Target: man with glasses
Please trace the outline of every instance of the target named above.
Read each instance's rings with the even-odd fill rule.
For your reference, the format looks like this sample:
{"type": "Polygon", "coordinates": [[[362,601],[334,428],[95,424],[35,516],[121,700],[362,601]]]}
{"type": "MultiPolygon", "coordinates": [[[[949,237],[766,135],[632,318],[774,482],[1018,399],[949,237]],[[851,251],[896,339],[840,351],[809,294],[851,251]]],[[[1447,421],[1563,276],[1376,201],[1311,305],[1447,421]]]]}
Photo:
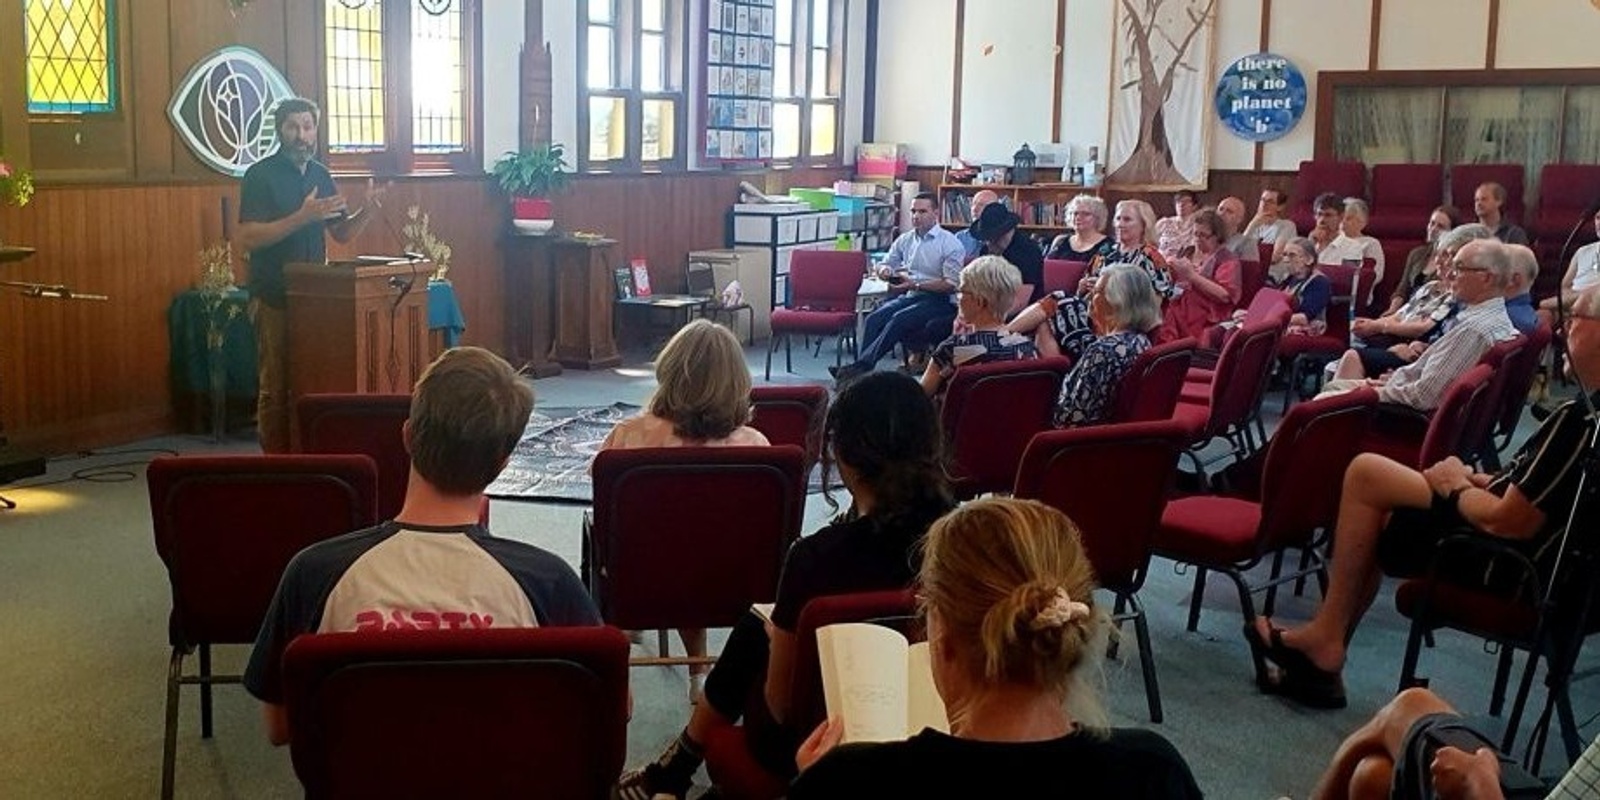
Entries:
{"type": "Polygon", "coordinates": [[[1367,379],[1358,355],[1351,364],[1350,352],[1343,359],[1324,393],[1338,393],[1365,386],[1375,387],[1380,400],[1427,412],[1436,408],[1449,384],[1477,362],[1490,348],[1517,335],[1506,313],[1504,293],[1513,269],[1511,257],[1504,246],[1492,240],[1481,239],[1466,243],[1447,267],[1453,274],[1454,297],[1460,308],[1447,331],[1412,362],[1393,371],[1386,377],[1367,379]]]}
{"type": "Polygon", "coordinates": [[[1393,312],[1374,319],[1357,318],[1352,321],[1353,346],[1340,361],[1341,374],[1354,374],[1354,365],[1349,359],[1359,358],[1363,377],[1378,377],[1416,360],[1431,342],[1443,335],[1446,321],[1453,321],[1460,309],[1453,296],[1453,275],[1448,266],[1465,244],[1473,240],[1494,238],[1487,227],[1473,223],[1455,227],[1441,234],[1431,246],[1434,250],[1435,278],[1411,292],[1409,298],[1393,312]]]}
{"type": "MultiPolygon", "coordinates": [[[[1383,574],[1406,578],[1426,572],[1439,540],[1466,531],[1520,542],[1519,549],[1539,564],[1554,558],[1569,514],[1573,508],[1600,416],[1595,409],[1600,393],[1568,401],[1543,422],[1504,469],[1495,474],[1479,473],[1453,456],[1421,471],[1376,454],[1359,454],[1346,471],[1333,540],[1330,577],[1322,604],[1308,624],[1289,630],[1277,629],[1264,617],[1245,629],[1253,648],[1279,667],[1279,674],[1262,689],[1282,692],[1305,705],[1342,708],[1345,702],[1341,673],[1353,631],[1375,597],[1383,574]]],[[[1600,385],[1600,289],[1591,289],[1579,297],[1567,325],[1571,352],[1569,370],[1586,392],[1600,385]]],[[[1499,244],[1475,242],[1459,257],[1460,285],[1482,279],[1474,256],[1499,244]]],[[[1490,563],[1459,571],[1487,583],[1501,579],[1490,563]]]]}
{"type": "Polygon", "coordinates": [[[909,336],[919,334],[934,320],[954,319],[956,313],[955,294],[965,253],[954,235],[939,225],[936,197],[926,192],[915,196],[912,206],[912,229],[896,239],[878,272],[878,277],[888,282],[892,290],[902,293],[878,307],[865,319],[860,354],[856,362],[828,369],[836,380],[845,380],[871,371],[880,359],[909,336]]]}

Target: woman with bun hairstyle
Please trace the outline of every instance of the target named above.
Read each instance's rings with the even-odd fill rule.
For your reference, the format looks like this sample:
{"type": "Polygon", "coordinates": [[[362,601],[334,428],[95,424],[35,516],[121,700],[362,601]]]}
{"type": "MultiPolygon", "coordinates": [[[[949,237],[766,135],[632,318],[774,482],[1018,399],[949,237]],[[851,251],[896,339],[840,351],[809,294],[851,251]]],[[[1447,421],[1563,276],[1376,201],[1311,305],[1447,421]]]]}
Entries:
{"type": "Polygon", "coordinates": [[[1202,796],[1185,761],[1163,737],[1145,730],[1104,728],[1096,694],[1083,678],[1097,673],[1109,619],[1093,602],[1094,576],[1075,526],[1063,513],[1036,501],[994,498],[969,502],[937,521],[927,534],[920,576],[934,682],[949,715],[951,734],[926,729],[905,741],[838,746],[844,723],[835,717],[818,727],[796,755],[802,772],[790,789],[789,798],[974,797],[1196,798],[1202,796]]]}

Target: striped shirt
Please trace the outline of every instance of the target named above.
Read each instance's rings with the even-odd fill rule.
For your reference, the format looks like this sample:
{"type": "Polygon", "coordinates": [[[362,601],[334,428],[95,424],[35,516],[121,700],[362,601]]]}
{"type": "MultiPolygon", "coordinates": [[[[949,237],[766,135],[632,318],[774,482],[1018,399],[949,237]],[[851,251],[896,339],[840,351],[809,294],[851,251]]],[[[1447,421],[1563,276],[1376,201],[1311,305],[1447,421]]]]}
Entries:
{"type": "Polygon", "coordinates": [[[1377,391],[1381,401],[1406,405],[1421,411],[1430,411],[1437,407],[1448,385],[1470,368],[1495,344],[1512,338],[1518,334],[1507,316],[1503,297],[1495,297],[1480,303],[1465,307],[1458,316],[1455,324],[1415,361],[1396,370],[1377,391]]]}

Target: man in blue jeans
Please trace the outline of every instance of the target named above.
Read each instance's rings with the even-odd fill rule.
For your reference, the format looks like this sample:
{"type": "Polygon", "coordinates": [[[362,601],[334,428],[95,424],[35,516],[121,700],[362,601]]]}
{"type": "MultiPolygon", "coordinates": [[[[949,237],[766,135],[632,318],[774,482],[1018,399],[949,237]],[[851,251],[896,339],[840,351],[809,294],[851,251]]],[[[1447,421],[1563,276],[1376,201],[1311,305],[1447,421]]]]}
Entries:
{"type": "Polygon", "coordinates": [[[907,337],[919,334],[929,323],[941,318],[953,319],[957,312],[954,297],[965,253],[957,238],[939,224],[936,198],[931,192],[915,196],[912,206],[913,229],[896,238],[877,275],[889,283],[892,291],[901,293],[872,312],[865,321],[861,347],[857,362],[830,369],[830,374],[842,381],[870,372],[881,358],[907,337]]]}

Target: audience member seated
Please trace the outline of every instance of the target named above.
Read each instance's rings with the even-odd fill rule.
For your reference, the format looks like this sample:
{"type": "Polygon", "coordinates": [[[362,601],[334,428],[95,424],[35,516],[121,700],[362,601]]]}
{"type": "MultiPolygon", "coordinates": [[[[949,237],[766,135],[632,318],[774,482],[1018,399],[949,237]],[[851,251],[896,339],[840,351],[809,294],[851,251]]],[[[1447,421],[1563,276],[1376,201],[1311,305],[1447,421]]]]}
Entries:
{"type": "Polygon", "coordinates": [[[1436,245],[1434,268],[1437,278],[1415,292],[1410,300],[1393,314],[1373,320],[1358,318],[1353,321],[1352,330],[1356,338],[1355,347],[1344,355],[1340,367],[1353,367],[1349,359],[1358,358],[1365,377],[1375,378],[1414,361],[1455,322],[1461,308],[1454,295],[1455,273],[1449,266],[1461,249],[1470,241],[1492,239],[1489,229],[1477,223],[1469,223],[1453,229],[1440,237],[1436,245]]]}
{"type": "Polygon", "coordinates": [[[1382,247],[1378,240],[1363,233],[1368,222],[1369,210],[1366,202],[1357,198],[1350,198],[1344,201],[1344,211],[1340,223],[1340,234],[1318,251],[1318,263],[1326,265],[1336,265],[1351,262],[1358,264],[1365,259],[1373,259],[1375,267],[1371,285],[1361,287],[1364,297],[1369,296],[1382,279],[1385,272],[1385,259],[1382,247]]]}
{"type": "MultiPolygon", "coordinates": [[[[1028,302],[1036,302],[1043,294],[1043,254],[1037,243],[1028,235],[1019,235],[1017,228],[1022,218],[1003,205],[997,203],[989,205],[970,227],[973,236],[984,243],[981,254],[1001,256],[1020,273],[1021,283],[1032,287],[1028,302]]],[[[1010,311],[1010,302],[998,312],[1003,316],[1010,311]]]]}
{"type": "MultiPolygon", "coordinates": [[[[696,446],[764,446],[770,444],[765,435],[749,426],[751,378],[738,337],[727,328],[702,318],[685,325],[665,344],[654,365],[658,385],[641,414],[617,423],[601,444],[599,450],[696,446]]],[[[706,632],[702,629],[680,629],[679,634],[690,657],[706,655],[706,632]]],[[[691,702],[697,702],[707,665],[697,664],[689,666],[691,702]]]]}
{"type": "MultiPolygon", "coordinates": [[[[1282,631],[1264,617],[1245,630],[1251,644],[1281,670],[1266,689],[1279,691],[1307,705],[1339,708],[1345,703],[1341,676],[1351,635],[1380,587],[1382,574],[1407,578],[1427,571],[1435,546],[1443,538],[1468,530],[1521,542],[1525,552],[1538,563],[1556,555],[1551,547],[1575,500],[1590,442],[1600,418],[1577,399],[1567,402],[1546,419],[1502,471],[1494,475],[1477,473],[1453,456],[1421,472],[1376,454],[1361,453],[1347,469],[1333,541],[1330,579],[1317,613],[1305,626],[1282,631]]],[[[1584,388],[1600,386],[1600,290],[1591,289],[1578,299],[1569,326],[1570,370],[1584,388]]],[[[1473,268],[1482,267],[1481,254],[1504,250],[1498,242],[1472,242],[1459,258],[1473,268]]],[[[1459,287],[1484,277],[1468,275],[1457,281],[1459,287]]],[[[1590,401],[1600,402],[1599,392],[1590,401]]]]}
{"type": "Polygon", "coordinates": [[[1106,268],[1090,296],[1088,312],[1096,335],[1091,335],[1060,388],[1053,421],[1057,427],[1090,425],[1101,421],[1114,406],[1122,378],[1141,353],[1151,346],[1149,334],[1161,321],[1160,298],[1143,272],[1131,265],[1120,264],[1106,268]]]}
{"type": "Polygon", "coordinates": [[[1281,215],[1289,199],[1288,195],[1279,189],[1269,188],[1263,190],[1258,201],[1258,211],[1245,228],[1245,235],[1256,238],[1260,243],[1273,245],[1273,251],[1268,270],[1270,275],[1280,283],[1284,279],[1284,271],[1277,268],[1283,256],[1283,250],[1288,241],[1300,236],[1293,222],[1281,215]]]}
{"type": "Polygon", "coordinates": [[[785,728],[788,694],[795,657],[795,631],[802,608],[812,599],[828,595],[901,588],[912,584],[921,558],[921,541],[931,523],[954,506],[941,464],[942,437],[935,408],[913,379],[895,371],[868,374],[843,386],[828,412],[825,437],[832,457],[824,462],[825,481],[835,463],[852,505],[822,529],[790,546],[768,627],[752,612],[735,625],[705,685],[705,701],[694,708],[688,726],[655,762],[620,779],[617,796],[629,800],[684,796],[703,759],[702,745],[711,729],[743,719],[755,758],[775,774],[792,775],[796,748],[806,732],[785,728]]]}
{"type": "Polygon", "coordinates": [[[1504,292],[1512,270],[1510,255],[1500,243],[1489,240],[1473,240],[1465,245],[1450,265],[1454,278],[1453,288],[1455,300],[1463,306],[1445,333],[1420,353],[1416,360],[1395,370],[1386,377],[1367,378],[1358,353],[1348,350],[1340,360],[1335,376],[1325,391],[1331,393],[1348,391],[1359,386],[1374,386],[1381,402],[1400,404],[1424,412],[1434,410],[1449,384],[1477,362],[1494,344],[1514,338],[1516,332],[1505,312],[1504,292]]]}
{"type": "MultiPolygon", "coordinates": [[[[902,234],[894,241],[878,272],[878,277],[891,283],[891,290],[902,294],[885,302],[866,317],[857,362],[829,368],[831,376],[841,380],[871,371],[882,358],[908,337],[919,336],[931,321],[954,318],[956,313],[954,293],[965,254],[956,237],[939,225],[936,199],[932,193],[920,193],[912,202],[913,229],[902,234]]],[[[995,202],[984,210],[1004,207],[995,202]]]]}
{"type": "MultiPolygon", "coordinates": [[[[1313,793],[1314,800],[1342,800],[1358,798],[1395,798],[1399,800],[1500,800],[1508,795],[1501,775],[1510,759],[1497,753],[1495,743],[1474,728],[1450,705],[1426,688],[1411,688],[1400,693],[1370,720],[1344,740],[1313,793]],[[1443,738],[1477,743],[1471,752],[1454,745],[1440,744],[1443,738]]],[[[1600,737],[1596,738],[1551,791],[1537,795],[1551,800],[1592,800],[1600,786],[1600,737]]],[[[1510,766],[1509,770],[1521,771],[1520,766],[1510,766]]]]}
{"type": "MultiPolygon", "coordinates": [[[[1313,244],[1309,238],[1298,237],[1289,241],[1284,248],[1284,262],[1290,266],[1290,276],[1282,288],[1289,297],[1293,309],[1287,330],[1288,334],[1319,336],[1326,331],[1326,312],[1332,296],[1331,280],[1318,267],[1313,244]]],[[[1242,310],[1237,318],[1242,319],[1242,310]]]]}
{"type": "Polygon", "coordinates": [[[1227,227],[1217,212],[1204,208],[1192,217],[1192,224],[1195,247],[1192,255],[1180,256],[1170,261],[1173,276],[1181,288],[1181,293],[1166,305],[1159,338],[1163,342],[1189,337],[1201,337],[1207,328],[1230,318],[1242,295],[1242,279],[1239,257],[1224,246],[1227,227]]]}
{"type": "Polygon", "coordinates": [[[1245,218],[1246,208],[1244,202],[1239,198],[1230,196],[1223,199],[1216,207],[1216,212],[1222,219],[1227,229],[1226,248],[1231,251],[1242,261],[1260,261],[1259,240],[1245,230],[1245,218]]]}
{"type": "MultiPolygon", "coordinates": [[[[1558,301],[1563,302],[1563,311],[1570,309],[1572,299],[1582,292],[1595,286],[1600,286],[1600,240],[1583,246],[1574,254],[1563,276],[1559,295],[1541,300],[1539,307],[1552,313],[1556,311],[1558,301]]],[[[1600,237],[1600,211],[1593,216],[1593,223],[1596,234],[1600,237]]]]}
{"type": "MultiPolygon", "coordinates": [[[[976,220],[981,214],[984,208],[993,203],[998,202],[999,198],[993,190],[983,189],[974,194],[969,201],[969,211],[971,219],[976,220]]],[[[965,253],[964,261],[969,261],[981,253],[983,243],[973,237],[970,229],[962,229],[955,234],[965,253]]]]}
{"type": "Polygon", "coordinates": [[[1066,209],[1073,233],[1057,236],[1051,243],[1044,258],[1074,261],[1087,263],[1110,249],[1114,243],[1106,233],[1109,215],[1104,200],[1095,195],[1081,194],[1071,200],[1066,209]]]}
{"type": "Polygon", "coordinates": [[[796,759],[802,771],[789,792],[789,798],[998,797],[1197,798],[1202,795],[1181,755],[1161,735],[1147,730],[1108,728],[1087,677],[1097,672],[1108,624],[1106,612],[1095,605],[1093,571],[1075,526],[1064,514],[1036,501],[988,498],[969,502],[938,521],[928,533],[920,580],[934,682],[951,719],[951,734],[926,729],[905,741],[841,745],[844,721],[834,718],[821,725],[800,749],[796,759]]]}
{"type": "Polygon", "coordinates": [[[1198,209],[1197,195],[1192,191],[1183,188],[1173,194],[1174,216],[1159,219],[1154,226],[1155,241],[1160,254],[1169,261],[1181,255],[1186,256],[1192,253],[1194,247],[1193,228],[1193,216],[1198,209]]]}
{"type": "MultiPolygon", "coordinates": [[[[1325,192],[1318,195],[1313,201],[1314,227],[1307,235],[1315,244],[1320,258],[1323,251],[1331,245],[1341,234],[1341,228],[1345,213],[1344,198],[1334,192],[1325,192]]],[[[1341,263],[1337,259],[1332,263],[1341,263]]]]}
{"type": "Polygon", "coordinates": [[[1039,354],[1031,336],[1012,332],[1007,328],[1004,317],[1015,297],[1022,280],[1017,269],[1000,256],[984,255],[962,268],[958,295],[959,317],[965,324],[933,350],[921,380],[924,389],[930,396],[939,397],[949,379],[960,366],[1004,360],[1036,359],[1039,354]]]}
{"type": "Polygon", "coordinates": [[[1492,230],[1496,239],[1508,244],[1529,245],[1530,240],[1525,230],[1504,217],[1502,211],[1507,198],[1506,190],[1500,183],[1490,181],[1482,184],[1475,189],[1473,197],[1474,210],[1479,222],[1492,230]]]}
{"type": "Polygon", "coordinates": [[[1539,271],[1538,259],[1531,247],[1519,244],[1508,244],[1507,248],[1512,260],[1513,269],[1505,293],[1507,315],[1518,332],[1529,336],[1537,326],[1538,320],[1531,293],[1539,271]]]}
{"type": "Polygon", "coordinates": [[[533,389],[503,359],[478,347],[449,349],[426,368],[417,383],[402,436],[412,461],[405,499],[395,520],[312,545],[295,556],[287,567],[258,636],[242,681],[248,691],[263,702],[269,740],[279,745],[289,742],[281,666],[285,647],[300,634],[420,627],[465,628],[600,625],[599,612],[571,567],[559,557],[525,543],[494,537],[478,523],[484,490],[501,472],[525,429],[534,401],[533,389]]]}
{"type": "Polygon", "coordinates": [[[1419,289],[1438,275],[1435,266],[1436,243],[1441,236],[1459,226],[1459,214],[1452,206],[1439,206],[1432,211],[1428,219],[1425,231],[1425,242],[1412,249],[1407,256],[1403,272],[1390,299],[1384,316],[1394,314],[1419,289]]]}
{"type": "Polygon", "coordinates": [[[1169,272],[1167,260],[1155,246],[1152,232],[1155,221],[1154,210],[1143,200],[1124,200],[1117,203],[1113,220],[1113,231],[1116,241],[1110,251],[1091,261],[1087,276],[1079,288],[1080,293],[1087,293],[1093,286],[1094,280],[1103,268],[1112,264],[1124,263],[1138,266],[1148,274],[1159,294],[1168,299],[1177,296],[1181,291],[1169,272]]]}

